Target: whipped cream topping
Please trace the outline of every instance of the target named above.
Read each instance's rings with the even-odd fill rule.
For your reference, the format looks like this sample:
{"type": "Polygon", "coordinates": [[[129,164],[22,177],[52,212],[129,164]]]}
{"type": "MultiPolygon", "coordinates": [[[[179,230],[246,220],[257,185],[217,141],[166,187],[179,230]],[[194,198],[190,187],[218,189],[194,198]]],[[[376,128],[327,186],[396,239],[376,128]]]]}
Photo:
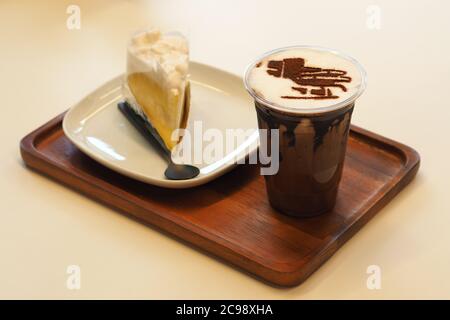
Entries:
{"type": "Polygon", "coordinates": [[[151,73],[151,76],[159,82],[159,84],[171,90],[174,95],[179,94],[184,90],[188,70],[189,60],[189,53],[187,40],[180,33],[168,33],[162,34],[158,29],[154,29],[136,34],[131,40],[128,46],[128,60],[127,73],[151,73]]]}
{"type": "Polygon", "coordinates": [[[304,47],[289,47],[269,53],[252,66],[246,73],[246,87],[256,99],[262,98],[263,102],[271,104],[280,109],[304,111],[334,107],[349,99],[356,98],[364,88],[365,76],[362,67],[353,59],[330,50],[320,48],[304,47]]]}

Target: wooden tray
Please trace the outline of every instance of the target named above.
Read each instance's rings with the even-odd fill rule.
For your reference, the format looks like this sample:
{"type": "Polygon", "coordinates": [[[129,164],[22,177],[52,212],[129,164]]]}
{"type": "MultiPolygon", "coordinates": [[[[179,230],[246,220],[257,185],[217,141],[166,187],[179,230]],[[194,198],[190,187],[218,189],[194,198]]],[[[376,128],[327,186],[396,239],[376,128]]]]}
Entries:
{"type": "Polygon", "coordinates": [[[286,286],[297,285],[303,281],[335,252],[401,190],[412,180],[418,170],[420,161],[418,153],[409,147],[354,126],[351,130],[343,176],[335,210],[315,218],[301,219],[285,216],[272,209],[267,201],[264,180],[256,166],[242,165],[217,180],[196,188],[180,190],[159,188],[133,180],[104,167],[80,152],[65,136],[61,128],[62,114],[28,135],[21,142],[21,151],[23,159],[28,166],[93,198],[160,228],[271,283],[286,286]]]}

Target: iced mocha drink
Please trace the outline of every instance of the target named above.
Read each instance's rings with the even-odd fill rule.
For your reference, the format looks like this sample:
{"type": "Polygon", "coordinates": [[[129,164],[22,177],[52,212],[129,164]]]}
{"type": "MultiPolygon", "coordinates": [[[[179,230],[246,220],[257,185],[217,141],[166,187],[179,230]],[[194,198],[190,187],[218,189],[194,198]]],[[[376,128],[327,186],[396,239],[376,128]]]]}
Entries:
{"type": "MultiPolygon", "coordinates": [[[[351,118],[356,98],[362,93],[365,87],[365,74],[360,64],[350,57],[329,49],[297,46],[276,50],[268,53],[251,65],[246,72],[245,81],[246,88],[254,98],[260,129],[279,129],[279,168],[277,173],[265,176],[267,192],[271,205],[282,212],[291,215],[304,217],[317,215],[332,209],[335,203],[339,184],[341,178],[351,118]]],[[[260,134],[267,134],[267,144],[270,145],[272,136],[269,130],[261,130],[260,134]]]]}

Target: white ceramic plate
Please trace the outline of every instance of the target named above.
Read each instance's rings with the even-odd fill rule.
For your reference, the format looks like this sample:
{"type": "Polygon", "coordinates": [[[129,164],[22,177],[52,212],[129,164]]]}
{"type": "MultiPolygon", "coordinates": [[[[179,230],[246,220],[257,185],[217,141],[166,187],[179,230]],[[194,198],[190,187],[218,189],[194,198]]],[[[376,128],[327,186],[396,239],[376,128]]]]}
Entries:
{"type": "MultiPolygon", "coordinates": [[[[252,100],[245,90],[241,78],[237,76],[203,64],[190,62],[191,84],[191,105],[187,130],[191,133],[197,120],[197,129],[200,120],[204,132],[208,129],[216,129],[216,133],[226,136],[226,129],[244,129],[247,133],[244,139],[238,139],[234,146],[224,147],[222,152],[211,153],[213,157],[203,159],[202,157],[183,162],[193,164],[200,168],[200,175],[193,179],[180,181],[165,179],[164,172],[167,165],[159,150],[148,143],[124,117],[117,108],[117,104],[123,97],[121,91],[122,76],[113,79],[95,91],[69,110],[63,121],[63,128],[66,135],[79,149],[90,157],[113,170],[130,177],[154,185],[170,188],[186,188],[203,184],[223,174],[235,166],[237,161],[242,161],[247,155],[256,151],[258,142],[257,119],[252,100]]],[[[191,141],[191,147],[197,150],[203,150],[209,146],[212,140],[206,141],[200,136],[201,143],[191,141]]]]}

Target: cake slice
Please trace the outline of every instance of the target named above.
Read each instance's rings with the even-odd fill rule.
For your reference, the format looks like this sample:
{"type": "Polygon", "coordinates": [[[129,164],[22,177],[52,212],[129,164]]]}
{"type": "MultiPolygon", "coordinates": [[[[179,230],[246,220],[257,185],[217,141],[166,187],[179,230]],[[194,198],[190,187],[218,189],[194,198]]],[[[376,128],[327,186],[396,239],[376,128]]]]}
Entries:
{"type": "Polygon", "coordinates": [[[132,38],[128,47],[127,58],[127,72],[125,86],[128,92],[127,99],[136,112],[149,122],[158,132],[167,147],[171,150],[180,140],[180,134],[173,134],[176,129],[185,129],[189,112],[190,96],[190,86],[187,78],[189,61],[187,40],[181,35],[177,33],[169,33],[163,34],[158,30],[152,30],[137,34],[132,38]]]}

